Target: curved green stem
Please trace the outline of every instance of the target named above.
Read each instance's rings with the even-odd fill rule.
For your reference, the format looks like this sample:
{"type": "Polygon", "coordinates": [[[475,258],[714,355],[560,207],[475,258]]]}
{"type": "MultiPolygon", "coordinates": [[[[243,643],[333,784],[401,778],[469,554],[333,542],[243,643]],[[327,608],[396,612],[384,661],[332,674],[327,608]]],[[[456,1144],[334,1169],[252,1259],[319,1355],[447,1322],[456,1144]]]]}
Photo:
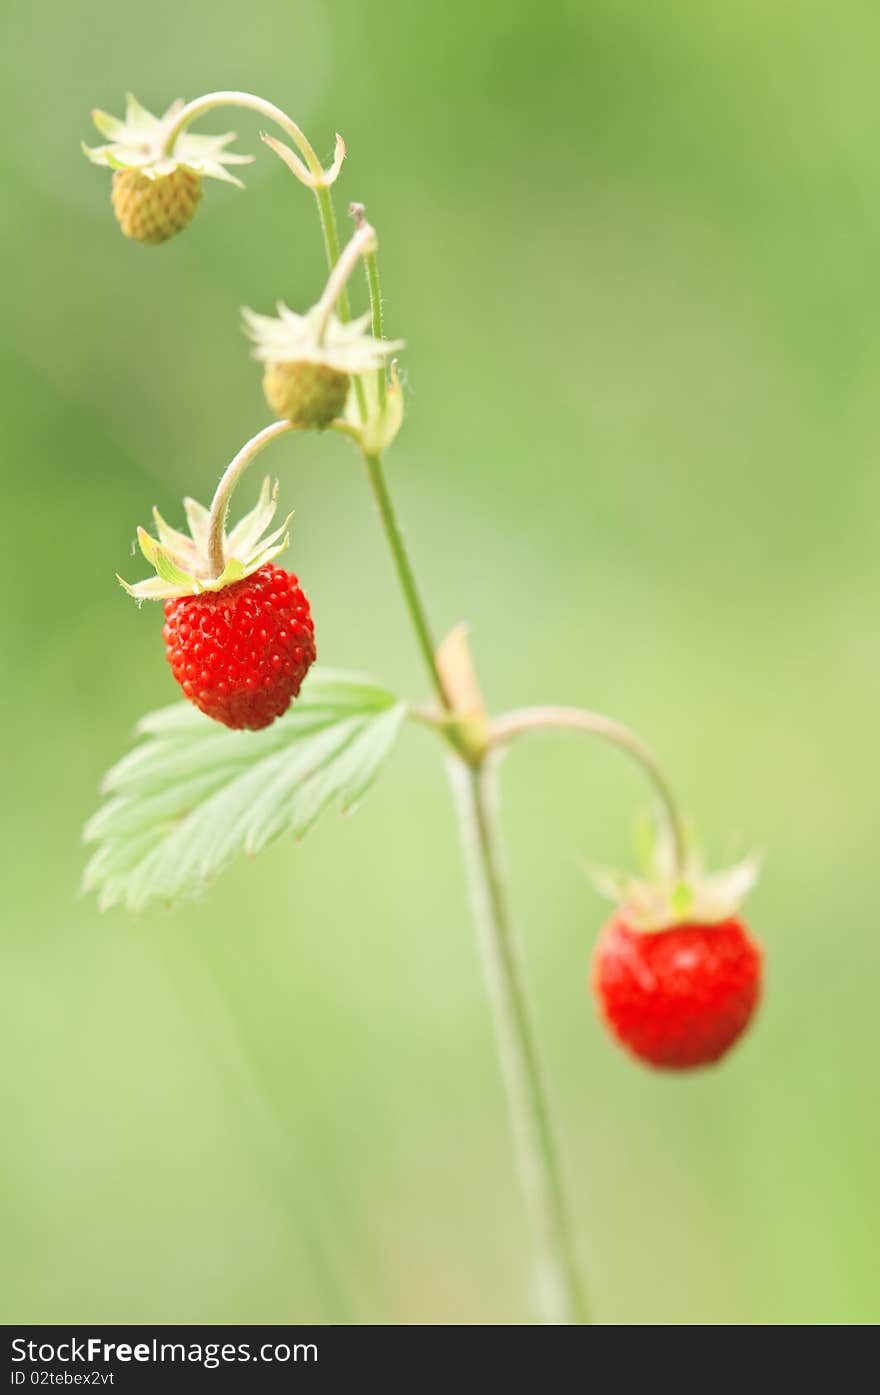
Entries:
{"type": "MultiPolygon", "coordinates": [[[[252,111],[277,125],[293,142],[301,154],[311,179],[308,187],[312,188],[316,198],[328,266],[331,272],[339,257],[340,247],[335,211],[330,189],[324,179],[323,167],[312,145],[298,124],[279,107],[255,94],[232,90],[222,90],[206,94],[188,103],[179,111],[166,132],[165,149],[170,153],[179,135],[193,121],[217,108],[229,106],[252,111]]],[[[348,322],[351,313],[347,289],[343,288],[338,301],[338,310],[341,320],[348,322]]]]}
{"type": "Polygon", "coordinates": [[[601,714],[570,707],[546,706],[514,711],[491,722],[489,740],[491,746],[500,746],[527,732],[560,729],[580,730],[599,737],[618,747],[636,761],[654,788],[669,827],[677,871],[684,875],[686,864],[686,831],[683,817],[665,773],[654,755],[635,733],[616,721],[601,714]]]}
{"type": "Polygon", "coordinates": [[[547,1090],[536,1046],[523,980],[518,947],[507,907],[495,816],[493,779],[490,762],[473,769],[456,758],[450,758],[450,775],[456,798],[482,960],[513,1129],[520,1179],[535,1248],[538,1310],[544,1322],[556,1324],[582,1324],[587,1319],[547,1090]]]}
{"type": "Polygon", "coordinates": [[[236,90],[222,90],[206,94],[187,103],[177,114],[165,133],[165,149],[168,154],[172,151],[177,138],[186,127],[201,116],[219,107],[230,106],[251,110],[277,125],[293,142],[302,155],[310,174],[316,179],[323,178],[323,168],[314,149],[301,129],[284,111],[270,102],[256,95],[236,90]]]}
{"type": "Polygon", "coordinates": [[[281,420],[272,423],[261,430],[243,446],[227,467],[218,484],[210,507],[208,551],[212,577],[220,576],[225,567],[224,546],[225,525],[230,499],[242,475],[259,453],[271,442],[297,427],[289,421],[281,420]]]}

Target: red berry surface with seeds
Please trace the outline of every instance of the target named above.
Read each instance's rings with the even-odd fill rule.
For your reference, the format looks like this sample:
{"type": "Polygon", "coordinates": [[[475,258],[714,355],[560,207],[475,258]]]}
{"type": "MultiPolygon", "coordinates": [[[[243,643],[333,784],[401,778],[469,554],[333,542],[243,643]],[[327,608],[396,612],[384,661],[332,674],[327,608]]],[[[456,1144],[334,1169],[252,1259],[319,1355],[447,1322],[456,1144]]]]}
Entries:
{"type": "Polygon", "coordinates": [[[262,729],[287,710],[316,656],[313,623],[308,602],[295,576],[269,563],[240,581],[216,591],[166,600],[164,636],[168,661],[186,696],[203,712],[231,728],[262,729]]]}
{"type": "Polygon", "coordinates": [[[684,923],[653,931],[634,929],[623,915],[616,915],[604,927],[594,952],[593,985],[603,1018],[613,1035],[633,1054],[654,1067],[679,1070],[710,1064],[721,1058],[745,1030],[761,997],[762,952],[741,921],[733,917],[714,923],[684,923]]]}

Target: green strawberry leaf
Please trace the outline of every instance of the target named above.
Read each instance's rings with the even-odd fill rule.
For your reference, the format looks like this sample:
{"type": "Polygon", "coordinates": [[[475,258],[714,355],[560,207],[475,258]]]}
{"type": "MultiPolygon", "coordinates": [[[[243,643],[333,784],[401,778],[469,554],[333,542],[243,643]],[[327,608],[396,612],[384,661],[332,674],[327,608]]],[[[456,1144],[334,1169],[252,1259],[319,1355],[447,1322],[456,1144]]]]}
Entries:
{"type": "Polygon", "coordinates": [[[146,716],[138,726],[143,739],[110,770],[104,782],[105,801],[85,828],[84,839],[98,845],[84,873],[84,890],[97,892],[102,910],[121,903],[134,912],[157,900],[168,904],[197,895],[236,855],[257,853],[287,832],[300,839],[331,804],[348,814],[359,804],[392,750],[406,714],[406,706],[369,679],[338,671],[313,669],[292,709],[264,730],[254,732],[226,730],[185,701],[146,716]]]}

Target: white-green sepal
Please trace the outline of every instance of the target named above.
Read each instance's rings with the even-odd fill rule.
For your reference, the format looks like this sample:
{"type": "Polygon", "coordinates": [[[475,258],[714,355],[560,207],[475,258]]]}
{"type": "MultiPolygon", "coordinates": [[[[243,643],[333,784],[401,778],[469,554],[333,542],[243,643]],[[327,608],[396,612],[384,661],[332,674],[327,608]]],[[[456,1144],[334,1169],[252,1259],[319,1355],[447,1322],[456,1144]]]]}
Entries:
{"type": "Polygon", "coordinates": [[[677,865],[673,840],[666,828],[653,826],[653,832],[646,834],[643,824],[639,831],[639,861],[643,869],[642,875],[587,865],[585,869],[593,886],[600,895],[616,904],[631,928],[648,932],[661,930],[685,923],[714,924],[735,915],[756,882],[759,870],[759,859],[751,854],[730,867],[707,873],[700,852],[691,844],[686,850],[684,866],[677,865]]]}
{"type": "Polygon", "coordinates": [[[342,322],[334,312],[327,319],[318,305],[302,316],[279,301],[277,316],[261,315],[247,308],[242,309],[245,333],[253,340],[253,357],[266,364],[284,364],[309,362],[325,366],[342,373],[360,375],[376,371],[384,365],[386,357],[404,346],[402,340],[388,341],[375,339],[369,331],[371,320],[369,313],[349,322],[342,322]]]}
{"type": "Polygon", "coordinates": [[[380,399],[375,376],[364,378],[364,395],[367,407],[366,418],[361,418],[358,401],[350,395],[346,408],[345,419],[347,432],[356,438],[366,454],[380,454],[392,444],[402,425],[404,417],[403,393],[395,365],[392,361],[390,379],[385,387],[384,400],[380,399]]]}
{"type": "Polygon", "coordinates": [[[223,539],[224,566],[218,575],[213,572],[209,551],[210,512],[191,497],[183,501],[191,536],[168,525],[157,510],[153,510],[158,537],[153,537],[142,528],[138,529],[138,541],[142,554],[155,570],[155,576],[133,584],[118,576],[121,586],[136,600],[162,600],[220,590],[243,579],[277,557],[289,544],[290,513],[278,529],[266,535],[277,509],[278,485],[266,477],[257,504],[223,539]]]}
{"type": "Polygon", "coordinates": [[[184,105],[180,98],[160,118],[150,112],[130,93],[127,99],[125,119],[121,120],[99,110],[92,111],[92,119],[100,134],[106,138],[107,144],[95,147],[81,146],[90,162],[116,170],[135,169],[151,180],[168,176],[180,167],[200,176],[244,187],[241,181],[230,173],[226,166],[250,163],[254,157],[229,151],[226,147],[236,138],[233,132],[217,136],[193,134],[185,130],[175,137],[170,150],[166,148],[173,125],[184,105]]]}

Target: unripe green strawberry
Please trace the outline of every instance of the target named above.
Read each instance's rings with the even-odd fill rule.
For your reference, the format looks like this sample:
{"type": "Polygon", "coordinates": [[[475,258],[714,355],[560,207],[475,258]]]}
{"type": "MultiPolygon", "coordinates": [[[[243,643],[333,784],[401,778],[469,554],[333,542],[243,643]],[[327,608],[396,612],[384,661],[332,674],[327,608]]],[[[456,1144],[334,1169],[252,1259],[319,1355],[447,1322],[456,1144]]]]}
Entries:
{"type": "Polygon", "coordinates": [[[254,357],[264,366],[263,389],[271,410],[301,428],[323,428],[344,415],[353,376],[384,371],[385,356],[402,346],[402,341],[379,341],[369,332],[370,314],[345,323],[320,303],[301,316],[279,302],[277,317],[260,315],[248,310],[243,311],[246,331],[254,342],[254,357]]]}
{"type": "Polygon", "coordinates": [[[263,388],[269,406],[276,415],[304,428],[323,428],[343,413],[350,384],[349,375],[325,364],[306,361],[269,363],[263,376],[263,388]]]}
{"type": "Polygon", "coordinates": [[[116,170],[112,184],[112,203],[117,220],[124,235],[145,244],[156,245],[163,243],[190,223],[202,194],[201,178],[181,166],[168,174],[151,179],[136,169],[116,170]]]}
{"type": "Polygon", "coordinates": [[[97,147],[82,146],[90,162],[113,170],[112,204],[120,227],[127,237],[149,245],[160,245],[189,224],[201,197],[203,179],[214,179],[244,187],[226,166],[247,163],[252,157],[232,153],[226,148],[235,137],[231,132],[220,136],[194,135],[185,129],[178,131],[178,119],[184,104],[178,100],[160,117],[153,115],[129,94],[124,120],[95,109],[92,114],[96,126],[108,143],[97,147]]]}

